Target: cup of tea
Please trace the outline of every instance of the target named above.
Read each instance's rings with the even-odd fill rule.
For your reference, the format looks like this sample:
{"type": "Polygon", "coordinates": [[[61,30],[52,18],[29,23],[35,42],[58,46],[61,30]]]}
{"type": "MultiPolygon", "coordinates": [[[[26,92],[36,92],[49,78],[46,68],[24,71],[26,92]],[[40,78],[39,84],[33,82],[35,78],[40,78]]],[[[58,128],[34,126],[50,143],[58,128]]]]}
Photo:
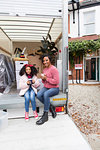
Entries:
{"type": "Polygon", "coordinates": [[[32,85],[32,78],[27,79],[31,82],[32,85]]]}
{"type": "Polygon", "coordinates": [[[44,77],[44,74],[41,74],[42,77],[44,77]]]}

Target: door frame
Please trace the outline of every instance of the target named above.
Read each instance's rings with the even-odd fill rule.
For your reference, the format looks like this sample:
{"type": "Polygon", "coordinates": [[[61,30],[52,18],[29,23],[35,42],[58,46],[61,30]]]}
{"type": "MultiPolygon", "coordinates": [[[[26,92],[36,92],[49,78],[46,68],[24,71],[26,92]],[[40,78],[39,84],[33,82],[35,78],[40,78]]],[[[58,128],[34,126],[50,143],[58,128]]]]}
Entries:
{"type": "MultiPolygon", "coordinates": [[[[85,79],[85,74],[86,62],[87,59],[96,58],[96,70],[95,74],[96,72],[96,77],[95,81],[97,81],[97,58],[100,58],[100,56],[91,56],[87,57],[84,57],[83,60],[83,67],[84,65],[83,74],[83,81],[86,82],[85,79]]],[[[92,80],[91,79],[91,81],[92,81],[92,80]]]]}

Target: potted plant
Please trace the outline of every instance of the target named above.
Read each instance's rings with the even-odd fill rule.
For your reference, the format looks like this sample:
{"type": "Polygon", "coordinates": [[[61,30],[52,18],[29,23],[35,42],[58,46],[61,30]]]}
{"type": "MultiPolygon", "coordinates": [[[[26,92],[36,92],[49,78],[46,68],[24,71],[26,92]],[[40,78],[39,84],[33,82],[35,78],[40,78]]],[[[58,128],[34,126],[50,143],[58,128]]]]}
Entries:
{"type": "Polygon", "coordinates": [[[58,51],[57,47],[55,46],[55,42],[52,42],[52,40],[50,34],[48,34],[47,38],[44,38],[44,36],[42,41],[41,39],[41,45],[39,51],[38,49],[36,53],[35,51],[35,55],[40,55],[40,60],[43,54],[47,54],[51,56],[52,58],[52,63],[55,64],[56,60],[56,58],[58,51]]]}

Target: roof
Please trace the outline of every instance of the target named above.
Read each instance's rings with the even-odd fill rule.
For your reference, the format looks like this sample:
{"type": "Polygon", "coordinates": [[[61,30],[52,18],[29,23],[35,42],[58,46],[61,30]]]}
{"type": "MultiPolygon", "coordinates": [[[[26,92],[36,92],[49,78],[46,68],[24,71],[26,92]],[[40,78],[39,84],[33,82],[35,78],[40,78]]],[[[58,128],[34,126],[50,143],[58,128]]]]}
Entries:
{"type": "Polygon", "coordinates": [[[86,36],[73,38],[69,38],[68,40],[69,42],[78,40],[82,41],[80,40],[96,40],[100,38],[100,35],[90,35],[86,36]]]}
{"type": "Polygon", "coordinates": [[[81,6],[86,5],[99,3],[100,1],[98,0],[80,0],[80,4],[81,6]]]}

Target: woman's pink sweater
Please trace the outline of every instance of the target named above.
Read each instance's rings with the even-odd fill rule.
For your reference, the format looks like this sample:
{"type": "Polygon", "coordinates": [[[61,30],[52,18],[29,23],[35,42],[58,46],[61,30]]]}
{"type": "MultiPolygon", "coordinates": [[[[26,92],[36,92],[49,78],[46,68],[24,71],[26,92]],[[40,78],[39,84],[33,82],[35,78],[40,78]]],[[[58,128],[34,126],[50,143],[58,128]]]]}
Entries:
{"type": "Polygon", "coordinates": [[[43,84],[44,83],[44,87],[49,88],[55,88],[59,87],[59,73],[56,67],[52,65],[48,68],[44,68],[43,72],[44,76],[45,74],[47,78],[45,81],[42,80],[43,84]]]}

